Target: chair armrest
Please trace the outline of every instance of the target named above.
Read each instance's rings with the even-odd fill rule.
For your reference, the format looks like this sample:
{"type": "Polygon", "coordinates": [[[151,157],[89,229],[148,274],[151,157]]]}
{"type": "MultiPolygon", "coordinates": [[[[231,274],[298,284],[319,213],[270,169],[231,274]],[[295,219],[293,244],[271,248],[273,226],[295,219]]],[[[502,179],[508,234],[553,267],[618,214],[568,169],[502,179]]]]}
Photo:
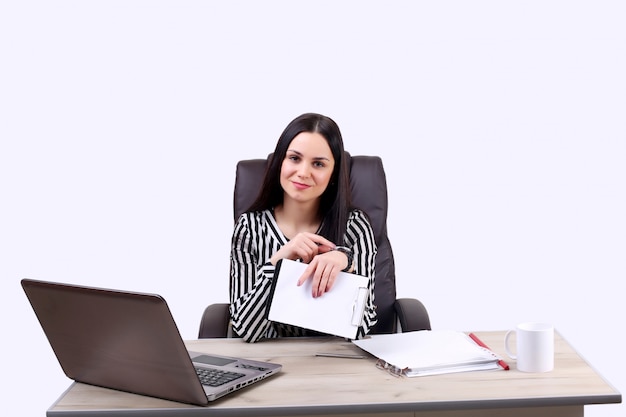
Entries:
{"type": "Polygon", "coordinates": [[[424,305],[419,300],[411,298],[400,298],[395,301],[394,307],[400,323],[401,331],[404,332],[422,330],[432,330],[428,313],[424,305]]]}
{"type": "Polygon", "coordinates": [[[198,338],[224,338],[228,337],[228,332],[230,320],[229,303],[215,303],[217,304],[212,304],[206,307],[202,316],[199,329],[198,338]]]}

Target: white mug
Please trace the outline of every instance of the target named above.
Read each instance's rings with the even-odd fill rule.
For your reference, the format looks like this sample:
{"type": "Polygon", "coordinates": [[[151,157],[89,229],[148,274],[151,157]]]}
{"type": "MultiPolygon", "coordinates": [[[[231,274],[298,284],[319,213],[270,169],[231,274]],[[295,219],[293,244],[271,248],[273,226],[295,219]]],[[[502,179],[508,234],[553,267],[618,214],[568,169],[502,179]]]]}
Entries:
{"type": "Polygon", "coordinates": [[[552,324],[529,322],[518,324],[515,330],[509,330],[505,336],[505,350],[507,355],[512,359],[517,361],[517,369],[526,372],[550,372],[554,367],[554,330],[552,324]],[[514,331],[516,334],[516,353],[511,352],[509,345],[510,336],[514,331]]]}

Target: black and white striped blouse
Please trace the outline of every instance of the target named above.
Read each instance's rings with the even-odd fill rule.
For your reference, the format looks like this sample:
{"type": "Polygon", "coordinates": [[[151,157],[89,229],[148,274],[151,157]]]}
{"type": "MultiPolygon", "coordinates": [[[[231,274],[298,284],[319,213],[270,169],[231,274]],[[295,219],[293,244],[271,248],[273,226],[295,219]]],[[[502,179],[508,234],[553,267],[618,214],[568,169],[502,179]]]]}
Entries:
{"type": "MultiPolygon", "coordinates": [[[[234,331],[247,342],[255,342],[263,338],[274,338],[284,336],[304,336],[312,334],[305,329],[280,323],[268,321],[266,317],[266,307],[275,268],[269,261],[272,255],[288,241],[278,227],[271,210],[243,213],[235,225],[232,240],[230,278],[230,311],[234,331]]],[[[341,245],[352,248],[354,255],[354,273],[369,277],[369,296],[357,338],[363,337],[377,321],[374,299],[374,287],[375,261],[377,249],[372,228],[367,218],[361,210],[353,210],[348,219],[345,240],[341,245]]]]}

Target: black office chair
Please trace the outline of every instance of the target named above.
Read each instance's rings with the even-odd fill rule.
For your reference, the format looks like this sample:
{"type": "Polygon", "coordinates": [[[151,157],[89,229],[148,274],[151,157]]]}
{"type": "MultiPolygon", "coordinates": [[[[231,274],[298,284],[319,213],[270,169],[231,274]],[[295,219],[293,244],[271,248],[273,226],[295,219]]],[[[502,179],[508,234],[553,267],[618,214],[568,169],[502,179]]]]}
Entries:
{"type": "MultiPolygon", "coordinates": [[[[378,334],[431,329],[429,316],[425,307],[419,300],[411,298],[396,299],[395,267],[392,249],[387,234],[387,212],[388,206],[386,177],[381,158],[377,156],[351,156],[346,152],[350,167],[350,180],[353,205],[365,211],[369,216],[378,248],[375,269],[375,304],[377,308],[378,323],[370,330],[370,334],[378,334]]],[[[234,221],[252,204],[260,189],[268,159],[263,159],[241,160],[237,165],[234,193],[234,221]]],[[[218,303],[207,306],[201,320],[198,338],[220,338],[234,336],[230,327],[229,303],[218,303]]]]}

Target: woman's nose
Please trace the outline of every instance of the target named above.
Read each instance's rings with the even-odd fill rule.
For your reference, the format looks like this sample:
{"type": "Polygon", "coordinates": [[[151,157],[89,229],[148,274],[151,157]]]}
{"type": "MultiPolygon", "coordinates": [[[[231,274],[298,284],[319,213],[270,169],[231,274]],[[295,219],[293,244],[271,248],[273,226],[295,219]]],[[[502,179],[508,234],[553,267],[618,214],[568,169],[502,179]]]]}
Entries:
{"type": "Polygon", "coordinates": [[[298,172],[298,176],[301,178],[308,178],[310,175],[310,170],[307,168],[309,167],[300,167],[298,172]]]}

